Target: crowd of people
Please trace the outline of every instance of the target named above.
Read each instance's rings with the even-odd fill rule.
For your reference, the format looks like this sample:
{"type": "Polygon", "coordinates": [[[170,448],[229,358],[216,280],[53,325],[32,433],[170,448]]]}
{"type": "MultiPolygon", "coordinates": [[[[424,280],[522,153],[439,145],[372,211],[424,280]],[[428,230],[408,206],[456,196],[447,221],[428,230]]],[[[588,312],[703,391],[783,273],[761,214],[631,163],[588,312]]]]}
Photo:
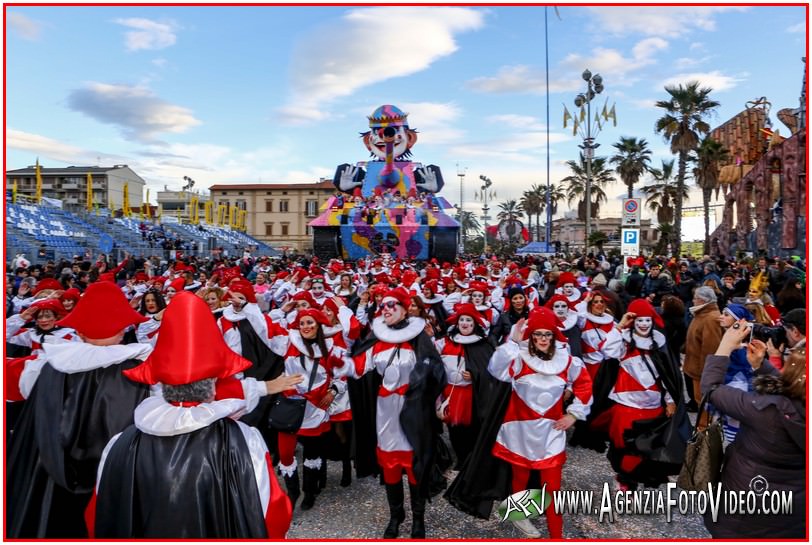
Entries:
{"type": "MultiPolygon", "coordinates": [[[[611,258],[601,255],[534,257],[462,256],[452,263],[406,261],[385,256],[352,262],[309,257],[255,258],[248,251],[240,258],[165,260],[129,256],[116,265],[105,258],[33,266],[27,261],[6,264],[7,536],[17,538],[284,538],[297,509],[310,510],[327,484],[327,461],[341,463],[341,487],[352,487],[353,477],[377,476],[385,488],[389,519],[381,537],[397,539],[406,518],[406,489],[411,509],[410,538],[425,538],[427,501],[440,495],[468,515],[488,518],[495,502],[531,487],[559,490],[568,450],[585,447],[606,453],[616,491],[660,486],[679,472],[691,423],[703,393],[725,422],[726,461],[720,481],[727,490],[744,490],[757,474],[767,479],[771,489],[793,491],[793,514],[768,517],[729,515],[705,522],[714,538],[804,537],[805,533],[806,269],[802,259],[611,258]],[[638,441],[665,420],[679,441],[638,441]]],[[[549,537],[564,537],[564,518],[550,506],[544,512],[549,537]]],[[[512,522],[528,538],[543,535],[531,519],[512,522]]]]}

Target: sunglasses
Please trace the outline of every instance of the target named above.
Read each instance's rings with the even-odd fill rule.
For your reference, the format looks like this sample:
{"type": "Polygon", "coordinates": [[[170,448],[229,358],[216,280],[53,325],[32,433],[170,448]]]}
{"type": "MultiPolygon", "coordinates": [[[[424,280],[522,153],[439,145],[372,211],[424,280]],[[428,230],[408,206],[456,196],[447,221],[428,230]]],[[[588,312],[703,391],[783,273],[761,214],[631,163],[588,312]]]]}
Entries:
{"type": "Polygon", "coordinates": [[[386,302],[381,304],[381,307],[387,309],[394,309],[399,303],[395,301],[388,301],[386,302]]]}
{"type": "Polygon", "coordinates": [[[547,332],[537,331],[532,333],[533,338],[551,338],[555,335],[551,332],[547,332]]]}

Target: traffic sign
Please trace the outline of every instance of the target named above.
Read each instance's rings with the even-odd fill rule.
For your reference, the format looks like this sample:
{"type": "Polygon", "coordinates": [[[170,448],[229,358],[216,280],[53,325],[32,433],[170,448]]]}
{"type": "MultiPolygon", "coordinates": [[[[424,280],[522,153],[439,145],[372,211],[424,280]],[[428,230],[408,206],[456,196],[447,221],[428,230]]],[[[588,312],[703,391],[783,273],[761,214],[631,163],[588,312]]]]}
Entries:
{"type": "Polygon", "coordinates": [[[622,224],[623,226],[628,225],[632,225],[636,226],[640,225],[641,215],[641,199],[632,198],[632,199],[623,199],[622,224]]]}
{"type": "Polygon", "coordinates": [[[623,228],[621,235],[621,254],[624,256],[635,256],[639,255],[640,241],[640,229],[634,228],[623,228]]]}

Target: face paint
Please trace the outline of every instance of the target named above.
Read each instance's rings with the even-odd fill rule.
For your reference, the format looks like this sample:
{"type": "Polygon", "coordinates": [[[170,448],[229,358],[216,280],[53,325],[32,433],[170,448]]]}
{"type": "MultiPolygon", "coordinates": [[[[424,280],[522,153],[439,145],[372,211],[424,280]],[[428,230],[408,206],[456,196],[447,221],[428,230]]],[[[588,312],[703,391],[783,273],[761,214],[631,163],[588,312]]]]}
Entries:
{"type": "Polygon", "coordinates": [[[484,294],[480,292],[473,292],[471,295],[471,301],[474,305],[479,306],[483,305],[484,299],[484,294]]]}
{"type": "Polygon", "coordinates": [[[652,328],[653,322],[652,318],[648,317],[641,317],[635,319],[634,324],[634,329],[637,334],[643,337],[646,337],[650,335],[652,328]]]}
{"type": "Polygon", "coordinates": [[[575,287],[573,284],[569,283],[563,285],[563,289],[562,290],[564,294],[568,297],[569,297],[573,294],[575,287]]]}
{"type": "Polygon", "coordinates": [[[459,332],[463,335],[471,335],[473,332],[475,324],[475,321],[473,317],[464,315],[459,318],[458,322],[458,326],[459,332]]]}
{"type": "Polygon", "coordinates": [[[567,304],[563,302],[555,302],[553,305],[553,311],[556,316],[562,319],[566,318],[568,313],[569,308],[567,304]]]}

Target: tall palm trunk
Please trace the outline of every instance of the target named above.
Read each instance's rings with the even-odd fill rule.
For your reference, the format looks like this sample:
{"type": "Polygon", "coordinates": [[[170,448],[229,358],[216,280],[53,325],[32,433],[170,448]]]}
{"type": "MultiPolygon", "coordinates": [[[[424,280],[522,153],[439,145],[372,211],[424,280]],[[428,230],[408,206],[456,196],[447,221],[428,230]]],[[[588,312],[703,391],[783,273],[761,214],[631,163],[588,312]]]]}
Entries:
{"type": "Polygon", "coordinates": [[[537,235],[536,240],[539,241],[541,240],[540,232],[540,221],[541,211],[538,211],[536,215],[536,219],[537,225],[536,224],[537,235]]]}
{"type": "Polygon", "coordinates": [[[628,199],[632,199],[633,197],[633,185],[627,185],[628,191],[628,199]]]}
{"type": "Polygon", "coordinates": [[[683,202],[683,195],[685,184],[685,178],[687,167],[688,151],[679,151],[677,183],[677,192],[675,200],[674,229],[672,239],[672,254],[678,258],[681,256],[681,230],[683,202]]]}
{"type": "Polygon", "coordinates": [[[703,253],[706,255],[710,255],[710,239],[709,218],[710,210],[709,208],[712,189],[703,188],[702,191],[704,215],[704,244],[703,253]]]}

